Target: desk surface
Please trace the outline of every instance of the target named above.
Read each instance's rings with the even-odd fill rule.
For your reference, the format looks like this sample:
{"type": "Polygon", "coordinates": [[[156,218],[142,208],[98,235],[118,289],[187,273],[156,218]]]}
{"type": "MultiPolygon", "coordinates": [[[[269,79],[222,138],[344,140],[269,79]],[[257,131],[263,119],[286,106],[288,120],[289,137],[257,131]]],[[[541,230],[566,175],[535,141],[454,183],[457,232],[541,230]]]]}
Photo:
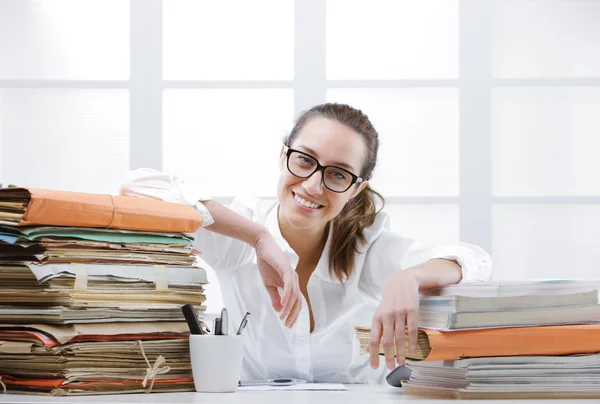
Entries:
{"type": "MultiPolygon", "coordinates": [[[[416,397],[403,395],[401,389],[390,387],[386,385],[346,385],[348,391],[240,391],[233,393],[216,394],[212,393],[173,393],[137,394],[75,397],[56,397],[0,394],[0,403],[39,404],[43,403],[50,404],[64,403],[75,404],[85,404],[144,403],[168,403],[181,404],[185,403],[246,404],[252,403],[267,404],[315,404],[319,403],[336,404],[396,404],[400,401],[418,401],[422,403],[447,403],[452,400],[425,399],[416,397]]],[[[528,402],[541,404],[539,400],[494,400],[492,404],[528,402]]],[[[489,403],[489,401],[479,400],[469,400],[468,403],[489,403]]],[[[560,402],[572,402],[572,400],[550,400],[554,404],[560,402]]]]}

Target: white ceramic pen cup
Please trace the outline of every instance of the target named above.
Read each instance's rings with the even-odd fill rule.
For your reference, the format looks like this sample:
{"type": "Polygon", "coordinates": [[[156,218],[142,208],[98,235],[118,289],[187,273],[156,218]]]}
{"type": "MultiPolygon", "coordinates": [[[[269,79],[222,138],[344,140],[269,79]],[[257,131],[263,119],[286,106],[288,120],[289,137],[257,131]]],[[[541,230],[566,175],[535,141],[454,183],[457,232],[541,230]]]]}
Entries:
{"type": "Polygon", "coordinates": [[[190,335],[189,341],[192,370],[195,388],[197,392],[234,392],[238,385],[240,379],[244,348],[244,339],[243,335],[205,335],[190,335]]]}

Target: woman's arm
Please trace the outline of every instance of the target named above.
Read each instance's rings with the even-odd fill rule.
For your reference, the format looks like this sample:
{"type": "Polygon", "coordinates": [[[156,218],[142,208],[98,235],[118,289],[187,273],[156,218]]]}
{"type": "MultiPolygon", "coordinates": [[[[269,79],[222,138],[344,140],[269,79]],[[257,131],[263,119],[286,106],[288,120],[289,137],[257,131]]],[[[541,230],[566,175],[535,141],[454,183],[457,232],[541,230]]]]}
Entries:
{"type": "Polygon", "coordinates": [[[416,265],[403,271],[397,272],[388,279],[388,283],[396,278],[400,278],[408,276],[415,278],[420,290],[438,287],[445,285],[459,283],[462,279],[462,267],[453,259],[431,259],[421,264],[416,265]]]}
{"type": "Polygon", "coordinates": [[[388,230],[386,214],[379,213],[374,225],[379,225],[376,238],[368,249],[364,268],[360,280],[362,289],[375,297],[381,297],[381,302],[372,320],[369,348],[371,367],[379,366],[379,345],[383,345],[387,367],[393,370],[394,362],[400,364],[404,363],[405,330],[408,330],[410,351],[416,350],[418,331],[419,290],[461,282],[488,281],[491,274],[491,258],[484,250],[475,245],[464,243],[438,248],[429,248],[411,239],[405,238],[388,230]]]}
{"type": "Polygon", "coordinates": [[[256,251],[258,259],[258,268],[266,289],[270,296],[272,305],[276,311],[280,313],[280,317],[290,329],[295,324],[301,308],[301,293],[297,274],[291,266],[265,226],[249,220],[218,203],[212,200],[202,202],[215,222],[205,229],[242,241],[253,247],[256,251]],[[283,295],[279,295],[278,288],[283,288],[283,295]]]}
{"type": "Polygon", "coordinates": [[[205,226],[211,232],[206,232],[202,229],[197,232],[195,244],[210,265],[223,269],[236,269],[253,257],[250,247],[254,249],[257,257],[258,269],[272,302],[274,308],[288,327],[293,326],[301,309],[301,294],[296,273],[266,228],[256,221],[249,219],[259,217],[259,203],[253,200],[242,203],[237,213],[210,199],[201,195],[199,191],[190,186],[175,176],[152,169],[137,169],[127,173],[121,185],[120,194],[127,196],[155,199],[180,203],[195,207],[203,215],[205,226]],[[283,295],[279,295],[278,287],[283,289],[283,295]]]}
{"type": "Polygon", "coordinates": [[[204,228],[205,229],[242,241],[254,247],[261,238],[265,237],[268,233],[267,229],[262,225],[246,218],[236,213],[219,203],[213,200],[202,201],[202,203],[209,212],[214,222],[204,228]]]}

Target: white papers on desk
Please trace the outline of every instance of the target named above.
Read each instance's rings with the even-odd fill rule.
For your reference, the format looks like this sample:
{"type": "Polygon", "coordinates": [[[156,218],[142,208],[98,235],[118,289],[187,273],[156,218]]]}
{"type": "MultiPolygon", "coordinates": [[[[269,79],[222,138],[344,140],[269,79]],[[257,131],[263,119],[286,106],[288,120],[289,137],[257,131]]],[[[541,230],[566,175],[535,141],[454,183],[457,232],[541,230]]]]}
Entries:
{"type": "Polygon", "coordinates": [[[294,391],[343,391],[347,390],[343,384],[339,383],[299,383],[299,384],[280,386],[264,385],[246,386],[238,387],[237,390],[242,391],[283,391],[287,390],[294,391]]]}

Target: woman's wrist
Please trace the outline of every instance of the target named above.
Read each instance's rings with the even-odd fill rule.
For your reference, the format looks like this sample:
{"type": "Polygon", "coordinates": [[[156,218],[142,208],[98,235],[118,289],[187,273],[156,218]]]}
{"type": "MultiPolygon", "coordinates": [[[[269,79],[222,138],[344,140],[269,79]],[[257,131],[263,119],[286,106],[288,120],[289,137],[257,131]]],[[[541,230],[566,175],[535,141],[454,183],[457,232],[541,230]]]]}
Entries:
{"type": "Polygon", "coordinates": [[[267,237],[272,237],[266,226],[254,222],[254,225],[249,234],[249,240],[250,241],[246,242],[254,248],[256,248],[261,241],[262,240],[267,237]]]}
{"type": "Polygon", "coordinates": [[[253,247],[257,245],[261,239],[270,234],[265,226],[255,222],[242,216],[217,202],[213,200],[202,202],[213,218],[215,222],[205,228],[208,230],[213,231],[226,236],[231,237],[246,243],[253,247]]]}
{"type": "Polygon", "coordinates": [[[443,286],[443,285],[456,283],[460,281],[462,277],[461,267],[456,261],[444,259],[432,259],[397,273],[393,276],[406,276],[413,277],[416,281],[420,289],[426,289],[443,286]]]}

